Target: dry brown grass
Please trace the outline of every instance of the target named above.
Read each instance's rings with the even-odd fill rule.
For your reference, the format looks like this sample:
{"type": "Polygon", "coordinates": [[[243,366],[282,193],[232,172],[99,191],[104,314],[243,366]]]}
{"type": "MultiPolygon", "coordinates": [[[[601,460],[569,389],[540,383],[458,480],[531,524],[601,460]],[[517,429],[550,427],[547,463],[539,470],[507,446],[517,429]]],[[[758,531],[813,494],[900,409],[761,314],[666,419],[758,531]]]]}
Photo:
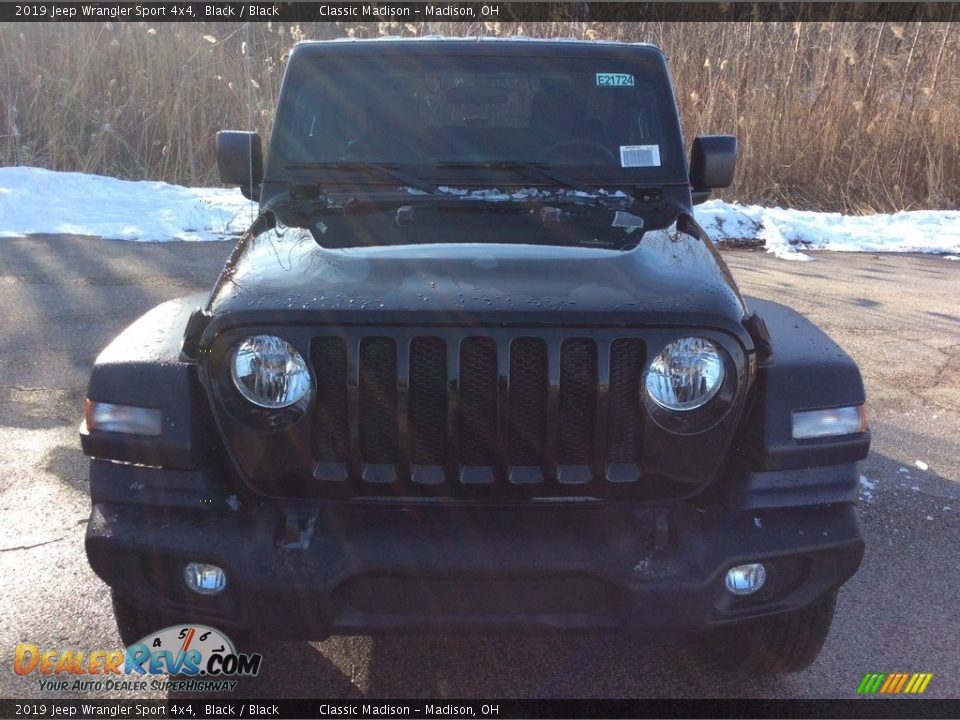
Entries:
{"type": "Polygon", "coordinates": [[[0,27],[0,165],[19,164],[193,184],[216,183],[214,136],[217,129],[254,127],[267,135],[287,53],[297,39],[384,35],[514,35],[648,41],[659,44],[669,56],[688,141],[699,132],[736,133],[742,145],[737,184],[723,196],[747,202],[858,212],[960,207],[960,23],[567,23],[486,23],[359,24],[327,23],[301,27],[284,24],[156,24],[144,23],[10,24],[0,27]]]}

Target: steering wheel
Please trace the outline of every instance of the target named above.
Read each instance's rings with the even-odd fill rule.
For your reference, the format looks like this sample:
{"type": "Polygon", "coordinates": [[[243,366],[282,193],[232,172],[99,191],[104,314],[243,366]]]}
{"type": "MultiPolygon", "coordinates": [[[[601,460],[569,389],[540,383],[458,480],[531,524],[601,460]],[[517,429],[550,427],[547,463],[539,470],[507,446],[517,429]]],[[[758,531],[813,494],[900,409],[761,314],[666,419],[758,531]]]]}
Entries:
{"type": "Polygon", "coordinates": [[[575,157],[580,157],[592,154],[598,157],[602,155],[604,159],[616,163],[618,162],[618,158],[604,145],[596,141],[572,139],[573,140],[562,140],[543,147],[541,151],[545,157],[556,157],[561,154],[560,151],[566,148],[574,151],[570,153],[575,157]],[[580,154],[575,150],[580,149],[580,154]]]}

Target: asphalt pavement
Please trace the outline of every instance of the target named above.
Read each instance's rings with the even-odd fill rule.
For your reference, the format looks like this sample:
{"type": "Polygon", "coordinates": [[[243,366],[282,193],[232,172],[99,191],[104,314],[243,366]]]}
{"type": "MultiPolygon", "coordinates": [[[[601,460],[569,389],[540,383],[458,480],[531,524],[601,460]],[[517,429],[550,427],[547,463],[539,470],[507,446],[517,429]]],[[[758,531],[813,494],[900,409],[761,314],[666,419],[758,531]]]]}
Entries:
{"type": "MultiPolygon", "coordinates": [[[[860,511],[868,544],[864,565],[840,593],[836,619],[821,658],[806,672],[774,679],[735,678],[714,668],[689,643],[653,644],[622,638],[553,636],[513,638],[345,637],[320,643],[264,641],[262,674],[242,681],[239,694],[250,697],[374,698],[378,697],[481,698],[654,698],[743,697],[784,698],[852,697],[866,672],[933,672],[925,697],[960,697],[960,552],[960,263],[933,256],[818,253],[814,262],[786,262],[760,251],[732,250],[724,254],[744,292],[795,306],[820,325],[856,359],[865,377],[874,442],[870,457],[863,463],[860,511]]],[[[128,697],[127,692],[42,692],[36,673],[20,677],[13,672],[14,645],[27,641],[45,649],[112,649],[120,646],[106,588],[88,567],[82,545],[89,510],[86,459],[80,451],[77,432],[89,370],[98,352],[128,323],[161,301],[210,288],[233,243],[142,244],[58,236],[0,241],[0,698],[128,697]]]]}

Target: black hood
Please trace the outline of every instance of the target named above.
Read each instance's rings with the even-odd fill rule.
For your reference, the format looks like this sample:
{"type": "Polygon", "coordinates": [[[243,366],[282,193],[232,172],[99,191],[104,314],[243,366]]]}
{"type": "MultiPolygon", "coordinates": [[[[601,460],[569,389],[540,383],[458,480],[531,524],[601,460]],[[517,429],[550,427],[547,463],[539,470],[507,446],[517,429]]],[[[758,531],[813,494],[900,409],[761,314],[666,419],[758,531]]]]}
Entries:
{"type": "Polygon", "coordinates": [[[489,323],[571,325],[577,323],[739,326],[745,313],[744,303],[726,267],[709,240],[672,229],[646,232],[635,248],[627,251],[572,247],[461,243],[330,249],[319,246],[308,231],[296,227],[278,231],[270,228],[242,240],[214,289],[207,310],[216,318],[228,315],[237,322],[387,323],[392,322],[436,323],[466,325],[489,323]]]}

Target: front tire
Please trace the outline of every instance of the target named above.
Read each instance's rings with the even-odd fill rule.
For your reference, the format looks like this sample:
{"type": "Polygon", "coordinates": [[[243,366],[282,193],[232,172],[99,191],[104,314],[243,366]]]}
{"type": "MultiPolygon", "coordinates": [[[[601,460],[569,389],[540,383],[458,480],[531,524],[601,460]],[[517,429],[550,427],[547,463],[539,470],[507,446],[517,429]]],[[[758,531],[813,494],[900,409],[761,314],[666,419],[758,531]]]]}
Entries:
{"type": "Polygon", "coordinates": [[[115,619],[121,640],[125,647],[135,644],[148,635],[166,627],[169,623],[158,613],[138,607],[122,599],[115,590],[111,590],[111,596],[115,619]]]}
{"type": "Polygon", "coordinates": [[[798,611],[740,622],[712,629],[706,632],[703,639],[711,655],[725,669],[747,674],[783,674],[801,671],[810,666],[820,653],[828,634],[835,612],[836,596],[835,592],[816,603],[798,611]]]}
{"type": "MultiPolygon", "coordinates": [[[[190,620],[182,618],[172,618],[154,611],[137,606],[121,598],[116,591],[111,590],[111,596],[115,619],[122,643],[127,647],[138,642],[143,638],[178,622],[190,624],[190,620]]],[[[229,626],[221,626],[216,628],[226,633],[233,642],[238,652],[248,649],[253,641],[253,635],[248,631],[241,628],[229,626]]]]}

